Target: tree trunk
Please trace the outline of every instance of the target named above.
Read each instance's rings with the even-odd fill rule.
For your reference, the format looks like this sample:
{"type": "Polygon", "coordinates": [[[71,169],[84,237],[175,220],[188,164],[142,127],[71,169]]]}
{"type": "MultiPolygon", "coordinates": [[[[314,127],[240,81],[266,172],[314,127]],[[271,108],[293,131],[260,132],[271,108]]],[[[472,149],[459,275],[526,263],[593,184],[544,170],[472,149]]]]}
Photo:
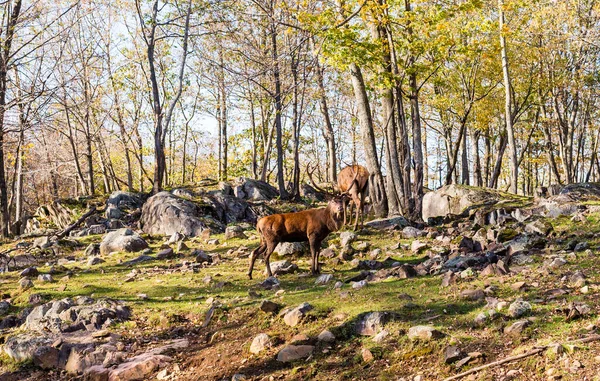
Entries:
{"type": "Polygon", "coordinates": [[[379,217],[385,217],[387,214],[387,199],[383,180],[378,159],[372,118],[370,106],[362,73],[357,64],[351,62],[350,67],[350,73],[358,110],[358,118],[360,123],[364,145],[367,168],[370,172],[369,185],[369,190],[372,203],[375,213],[379,217]]]}
{"type": "Polygon", "coordinates": [[[320,109],[325,122],[323,133],[324,133],[327,147],[328,166],[328,180],[334,183],[337,183],[337,166],[336,147],[335,134],[330,117],[325,88],[324,83],[324,69],[319,63],[317,58],[315,58],[317,81],[319,88],[319,93],[320,109]]]}
{"type": "Polygon", "coordinates": [[[511,82],[509,72],[509,67],[507,53],[507,46],[504,34],[504,0],[498,0],[499,21],[500,35],[501,55],[503,75],[503,79],[505,91],[505,120],[510,158],[511,178],[511,184],[510,188],[511,192],[516,194],[518,190],[518,162],[513,125],[514,122],[512,113],[511,82]]]}
{"type": "Polygon", "coordinates": [[[418,95],[419,96],[416,77],[416,74],[410,74],[409,79],[410,89],[411,93],[410,97],[411,105],[411,115],[413,135],[413,152],[415,167],[415,171],[413,189],[414,204],[413,215],[413,219],[417,220],[421,220],[422,202],[424,193],[423,188],[423,158],[422,147],[421,126],[418,95]]]}
{"type": "Polygon", "coordinates": [[[271,49],[273,64],[273,77],[275,88],[274,96],[275,108],[275,125],[277,157],[277,179],[280,197],[280,199],[288,199],[289,195],[285,187],[284,166],[284,151],[282,139],[283,132],[282,129],[282,113],[283,111],[281,95],[281,84],[279,64],[279,59],[277,47],[277,24],[273,21],[271,25],[271,49]]]}

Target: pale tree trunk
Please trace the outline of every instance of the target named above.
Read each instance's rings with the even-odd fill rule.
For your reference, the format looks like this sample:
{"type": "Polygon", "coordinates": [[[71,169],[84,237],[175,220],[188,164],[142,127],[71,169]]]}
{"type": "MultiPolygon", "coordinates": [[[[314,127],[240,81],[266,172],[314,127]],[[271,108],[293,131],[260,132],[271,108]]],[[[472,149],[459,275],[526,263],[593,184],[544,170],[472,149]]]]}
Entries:
{"type": "Polygon", "coordinates": [[[324,69],[319,63],[317,58],[315,56],[315,61],[317,81],[319,88],[319,97],[320,109],[324,119],[324,127],[323,131],[327,145],[328,169],[328,180],[334,183],[337,183],[337,164],[336,149],[335,134],[329,112],[326,93],[324,83],[324,69]]]}
{"type": "Polygon", "coordinates": [[[411,91],[410,99],[411,103],[411,114],[413,138],[413,152],[415,167],[413,190],[414,203],[413,218],[417,220],[421,219],[422,201],[424,193],[423,188],[423,160],[422,145],[421,126],[419,106],[419,95],[416,78],[416,74],[410,74],[409,80],[411,91]]]}
{"type": "Polygon", "coordinates": [[[464,185],[470,185],[470,181],[468,165],[468,154],[467,141],[468,131],[464,131],[466,132],[463,135],[462,148],[461,179],[461,183],[464,185]]]}
{"type": "MultiPolygon", "coordinates": [[[[393,89],[391,87],[380,90],[380,94],[382,105],[383,124],[385,133],[385,153],[388,169],[385,181],[386,187],[387,204],[388,214],[393,215],[399,215],[402,211],[401,202],[403,199],[403,186],[397,147],[396,122],[394,115],[394,98],[393,89]]],[[[383,24],[383,15],[379,14],[375,11],[375,22],[370,24],[371,36],[373,40],[378,41],[385,47],[390,47],[393,43],[391,33],[383,24]]],[[[383,63],[379,70],[382,76],[391,76],[392,72],[392,60],[390,52],[386,51],[383,55],[383,63]]],[[[380,0],[379,5],[383,8],[386,6],[384,0],[380,0]]]]}
{"type": "Polygon", "coordinates": [[[481,166],[479,150],[479,140],[481,133],[478,129],[472,129],[472,135],[471,139],[472,149],[473,171],[475,186],[482,187],[483,185],[482,173],[481,166]]]}
{"type": "Polygon", "coordinates": [[[510,158],[511,178],[510,191],[516,194],[518,190],[518,162],[516,145],[515,141],[512,111],[511,80],[510,80],[508,59],[507,54],[507,46],[504,34],[504,27],[505,23],[504,16],[504,0],[498,0],[499,21],[501,53],[503,77],[505,92],[505,120],[510,158]]]}
{"type": "Polygon", "coordinates": [[[282,139],[283,132],[282,129],[282,115],[283,109],[282,102],[281,85],[279,59],[277,45],[277,26],[274,20],[271,24],[271,46],[273,79],[275,87],[274,97],[275,107],[275,124],[277,159],[277,181],[281,200],[282,199],[288,199],[289,195],[285,187],[284,166],[284,149],[282,139]]]}
{"type": "Polygon", "coordinates": [[[383,217],[387,216],[387,198],[383,179],[380,168],[375,140],[372,116],[369,102],[362,73],[357,64],[351,62],[350,67],[350,73],[358,110],[358,117],[361,127],[362,136],[365,150],[365,156],[367,164],[367,168],[370,172],[369,185],[369,190],[372,204],[377,217],[383,217]]]}
{"type": "Polygon", "coordinates": [[[140,1],[136,0],[136,6],[140,23],[143,30],[143,35],[147,48],[147,57],[148,61],[151,86],[152,106],[154,117],[155,126],[154,133],[154,144],[155,158],[153,188],[153,193],[157,193],[162,190],[166,169],[166,159],[164,150],[166,135],[173,113],[173,111],[180,97],[182,92],[184,71],[188,52],[188,43],[191,8],[191,0],[189,1],[185,20],[182,48],[182,57],[179,69],[178,78],[178,86],[176,92],[171,100],[163,122],[163,111],[160,96],[159,85],[156,72],[155,63],[156,30],[158,25],[158,4],[159,0],[154,0],[152,7],[152,12],[149,21],[142,15],[140,1]]]}
{"type": "Polygon", "coordinates": [[[219,101],[220,103],[218,109],[220,113],[219,117],[221,132],[220,130],[221,148],[222,155],[221,158],[222,162],[221,166],[220,180],[226,181],[228,177],[228,140],[227,121],[228,117],[227,112],[227,100],[225,84],[225,74],[222,45],[221,47],[220,45],[218,54],[219,56],[219,66],[218,83],[219,101]]]}

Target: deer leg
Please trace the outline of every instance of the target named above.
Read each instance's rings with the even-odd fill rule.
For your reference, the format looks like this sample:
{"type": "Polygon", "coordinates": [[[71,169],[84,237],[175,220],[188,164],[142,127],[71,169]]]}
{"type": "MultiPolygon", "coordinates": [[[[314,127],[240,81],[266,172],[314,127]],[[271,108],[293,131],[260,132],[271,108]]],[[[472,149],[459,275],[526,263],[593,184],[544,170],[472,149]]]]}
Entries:
{"type": "Polygon", "coordinates": [[[341,226],[345,226],[347,222],[347,209],[349,205],[349,200],[345,199],[344,201],[344,205],[343,210],[344,210],[343,215],[343,225],[341,226]]]}
{"type": "Polygon", "coordinates": [[[356,205],[356,210],[354,227],[354,231],[358,231],[359,216],[361,212],[361,208],[362,204],[360,199],[357,197],[353,200],[356,205]]]}
{"type": "Polygon", "coordinates": [[[269,261],[270,256],[273,252],[278,243],[278,242],[272,243],[274,242],[271,242],[267,244],[267,246],[266,251],[264,255],[264,259],[267,271],[268,277],[272,277],[273,275],[270,266],[270,259],[269,261]]]}
{"type": "Polygon", "coordinates": [[[259,246],[252,252],[250,258],[250,262],[248,274],[249,279],[252,279],[252,274],[254,265],[257,258],[260,255],[266,250],[267,246],[262,241],[259,246]]]}
{"type": "Polygon", "coordinates": [[[315,275],[320,273],[319,268],[318,259],[320,248],[321,241],[315,238],[310,238],[309,241],[311,253],[312,260],[311,263],[311,275],[315,275]]]}

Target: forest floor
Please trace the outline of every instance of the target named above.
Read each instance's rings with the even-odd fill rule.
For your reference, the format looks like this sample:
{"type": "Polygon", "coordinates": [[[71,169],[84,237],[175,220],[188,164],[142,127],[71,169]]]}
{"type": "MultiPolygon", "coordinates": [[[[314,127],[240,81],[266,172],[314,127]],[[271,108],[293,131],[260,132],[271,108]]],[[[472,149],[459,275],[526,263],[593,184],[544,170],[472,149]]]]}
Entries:
{"type": "MultiPolygon", "coordinates": [[[[171,339],[187,338],[190,346],[172,356],[176,359],[159,374],[159,379],[204,380],[244,379],[251,380],[441,380],[478,366],[555,343],[562,344],[521,360],[489,368],[464,378],[470,380],[542,380],[553,379],[576,380],[600,380],[600,341],[583,344],[570,344],[575,340],[597,332],[599,328],[600,288],[600,214],[590,213],[582,222],[571,222],[567,217],[551,220],[556,233],[544,251],[532,255],[533,262],[511,268],[507,275],[461,277],[448,287],[442,287],[442,275],[428,275],[405,279],[391,278],[356,289],[346,282],[341,288],[333,288],[336,281],[344,281],[359,273],[354,264],[336,259],[322,259],[322,273],[332,273],[334,280],[324,285],[315,286],[315,277],[309,275],[309,257],[286,258],[299,265],[299,272],[279,276],[280,290],[265,290],[257,285],[265,279],[263,262],[257,261],[253,281],[247,278],[248,253],[258,245],[258,238],[224,240],[223,235],[212,235],[222,243],[209,244],[198,238],[186,240],[189,249],[181,252],[178,258],[145,262],[131,266],[122,265],[124,261],[137,257],[139,253],[118,253],[103,257],[104,263],[87,267],[83,250],[88,243],[101,241],[101,235],[79,238],[80,248],[65,248],[58,253],[73,274],[50,283],[35,282],[34,288],[22,292],[18,287],[19,273],[15,271],[0,275],[0,293],[11,296],[12,312],[25,308],[32,293],[39,293],[47,301],[81,295],[122,300],[132,308],[132,319],[109,328],[132,348],[151,348],[171,339]],[[529,326],[515,334],[505,333],[504,328],[521,319],[501,313],[498,318],[481,325],[473,323],[476,316],[489,310],[485,300],[466,300],[461,290],[485,290],[487,295],[509,303],[520,297],[531,304],[533,310],[526,316],[529,326]],[[395,317],[384,328],[389,334],[381,340],[355,334],[352,326],[365,312],[388,311],[395,317]],[[282,316],[261,311],[259,307],[264,299],[292,308],[308,301],[313,307],[296,327],[287,326],[282,316]],[[286,363],[277,362],[277,353],[293,341],[302,341],[298,334],[306,335],[303,341],[315,346],[309,359],[286,363]],[[567,263],[562,267],[548,268],[546,259],[563,250],[568,240],[573,238],[590,243],[588,251],[566,253],[567,263]],[[193,261],[192,249],[200,249],[209,254],[220,253],[222,262],[192,272],[180,264],[193,261]],[[429,324],[444,335],[428,341],[411,341],[406,334],[410,327],[429,324]],[[444,349],[454,345],[464,353],[470,353],[472,360],[460,368],[444,362],[444,349]],[[267,333],[273,345],[257,355],[248,352],[254,336],[267,333]],[[566,312],[571,302],[585,303],[591,310],[578,319],[567,319],[566,312]],[[573,286],[570,278],[577,270],[585,273],[587,287],[573,286]],[[317,337],[326,328],[337,337],[333,343],[318,342],[317,337]],[[140,273],[130,282],[128,276],[134,267],[140,273]],[[215,314],[205,323],[211,305],[215,314]]],[[[367,260],[373,249],[381,249],[378,260],[388,257],[399,263],[414,264],[426,260],[427,254],[416,254],[409,249],[412,240],[404,239],[400,231],[381,231],[370,228],[358,232],[356,242],[369,242],[369,250],[354,256],[367,260]]],[[[0,380],[54,380],[74,377],[65,373],[40,371],[29,364],[16,364],[5,355],[0,355],[0,380]]],[[[155,252],[159,251],[164,238],[144,236],[155,252]]],[[[339,244],[339,233],[330,235],[328,244],[339,244]]],[[[434,239],[418,238],[432,246],[437,244],[434,239]]],[[[41,274],[49,270],[49,264],[37,267],[41,274]]]]}

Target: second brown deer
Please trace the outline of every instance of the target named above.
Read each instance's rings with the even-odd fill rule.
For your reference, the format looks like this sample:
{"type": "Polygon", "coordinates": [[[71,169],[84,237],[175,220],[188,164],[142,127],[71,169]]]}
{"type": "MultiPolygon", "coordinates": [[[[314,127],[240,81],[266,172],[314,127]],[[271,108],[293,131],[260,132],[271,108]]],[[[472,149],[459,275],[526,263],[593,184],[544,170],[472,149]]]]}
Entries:
{"type": "MultiPolygon", "coordinates": [[[[359,225],[359,218],[361,227],[364,221],[364,214],[365,198],[368,191],[368,185],[370,173],[364,166],[358,165],[351,165],[342,169],[337,176],[337,189],[340,194],[347,194],[349,197],[345,199],[343,223],[345,225],[352,221],[352,214],[354,206],[356,206],[356,210],[354,226],[354,230],[357,230],[359,225]],[[346,212],[349,205],[350,207],[349,220],[346,212]]],[[[312,177],[313,170],[311,171],[307,169],[308,174],[313,186],[322,193],[333,195],[333,194],[324,190],[316,185],[312,177]]]]}

